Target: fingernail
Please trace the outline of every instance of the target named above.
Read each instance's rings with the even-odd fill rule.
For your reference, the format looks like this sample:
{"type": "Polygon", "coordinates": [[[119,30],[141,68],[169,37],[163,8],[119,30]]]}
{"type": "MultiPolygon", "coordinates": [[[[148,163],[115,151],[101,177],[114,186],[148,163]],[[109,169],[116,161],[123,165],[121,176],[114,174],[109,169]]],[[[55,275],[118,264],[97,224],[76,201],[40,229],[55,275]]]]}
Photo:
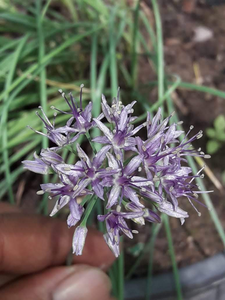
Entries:
{"type": "Polygon", "coordinates": [[[54,300],[65,300],[86,299],[90,299],[92,292],[98,292],[98,288],[105,287],[103,288],[109,291],[111,290],[111,285],[110,281],[106,275],[101,271],[97,269],[93,268],[88,268],[88,269],[75,272],[65,279],[59,285],[53,293],[52,298],[54,300]]]}

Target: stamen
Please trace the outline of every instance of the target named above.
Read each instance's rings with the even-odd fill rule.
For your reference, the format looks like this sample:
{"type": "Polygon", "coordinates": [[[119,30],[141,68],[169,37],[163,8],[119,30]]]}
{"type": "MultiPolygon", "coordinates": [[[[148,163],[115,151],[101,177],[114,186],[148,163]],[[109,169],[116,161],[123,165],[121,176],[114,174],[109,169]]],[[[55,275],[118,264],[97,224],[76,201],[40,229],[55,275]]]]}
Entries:
{"type": "Polygon", "coordinates": [[[119,205],[117,205],[116,210],[118,212],[122,211],[121,210],[121,206],[119,205]]]}
{"type": "Polygon", "coordinates": [[[64,167],[63,170],[66,171],[71,171],[71,168],[69,167],[64,167]]]}
{"type": "Polygon", "coordinates": [[[35,193],[38,195],[43,195],[45,192],[42,190],[40,190],[35,193]]]}

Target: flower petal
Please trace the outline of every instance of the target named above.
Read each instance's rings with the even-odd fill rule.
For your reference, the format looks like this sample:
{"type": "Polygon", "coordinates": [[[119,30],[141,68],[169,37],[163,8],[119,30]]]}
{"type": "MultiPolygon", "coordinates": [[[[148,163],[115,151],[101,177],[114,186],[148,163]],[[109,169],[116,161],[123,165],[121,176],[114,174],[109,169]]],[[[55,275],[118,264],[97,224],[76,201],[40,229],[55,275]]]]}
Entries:
{"type": "Polygon", "coordinates": [[[89,158],[88,156],[80,146],[79,144],[75,145],[77,146],[77,149],[78,155],[80,159],[85,161],[87,163],[88,167],[91,167],[91,163],[89,158]]]}
{"type": "Polygon", "coordinates": [[[96,124],[99,128],[111,142],[112,138],[113,140],[113,134],[111,132],[102,122],[95,118],[92,119],[94,120],[96,124]]]}
{"type": "Polygon", "coordinates": [[[70,196],[65,195],[61,197],[57,200],[57,201],[51,213],[50,212],[50,216],[53,216],[54,215],[62,208],[67,204],[68,204],[70,200],[70,196]]]}
{"type": "Polygon", "coordinates": [[[105,146],[102,148],[101,149],[95,156],[93,159],[93,166],[97,169],[99,169],[103,162],[105,158],[106,154],[109,150],[112,147],[109,145],[107,146],[105,146]]]}
{"type": "Polygon", "coordinates": [[[108,152],[106,155],[108,159],[108,164],[110,168],[117,170],[119,170],[119,165],[116,159],[112,154],[108,152]]]}
{"type": "Polygon", "coordinates": [[[83,248],[85,243],[85,241],[87,234],[88,231],[86,227],[80,226],[78,226],[75,231],[73,236],[73,240],[72,244],[73,248],[73,253],[75,253],[77,255],[82,255],[83,248]]]}
{"type": "Polygon", "coordinates": [[[126,167],[124,169],[124,174],[129,175],[130,175],[138,168],[142,161],[139,155],[138,155],[134,157],[133,157],[126,167]]]}
{"type": "Polygon", "coordinates": [[[84,211],[84,208],[76,202],[76,199],[71,199],[70,203],[69,201],[70,213],[67,219],[67,224],[69,228],[72,226],[74,226],[79,222],[84,211]]]}
{"type": "Polygon", "coordinates": [[[144,207],[145,206],[141,204],[137,195],[135,191],[131,188],[127,186],[122,187],[124,188],[124,196],[134,203],[138,206],[140,207],[144,207]]]}
{"type": "Polygon", "coordinates": [[[173,206],[170,202],[169,202],[165,200],[157,207],[160,212],[165,213],[170,216],[177,218],[188,218],[189,216],[187,212],[178,207],[177,207],[176,211],[173,206]]]}
{"type": "Polygon", "coordinates": [[[106,208],[108,209],[117,203],[120,193],[121,189],[121,186],[116,184],[112,187],[112,188],[110,192],[108,202],[106,208]]]}

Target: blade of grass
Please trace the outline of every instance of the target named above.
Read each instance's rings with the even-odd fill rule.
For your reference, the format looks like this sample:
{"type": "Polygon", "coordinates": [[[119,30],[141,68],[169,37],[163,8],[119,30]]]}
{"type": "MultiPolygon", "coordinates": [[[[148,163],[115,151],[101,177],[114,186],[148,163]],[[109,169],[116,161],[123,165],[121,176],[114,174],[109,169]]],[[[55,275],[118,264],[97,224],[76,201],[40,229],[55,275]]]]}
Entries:
{"type": "Polygon", "coordinates": [[[94,28],[82,34],[77,35],[67,40],[58,47],[46,55],[44,57],[41,62],[41,67],[39,63],[36,63],[31,66],[24,72],[22,76],[17,78],[9,87],[0,94],[0,100],[8,93],[10,92],[22,82],[27,76],[31,74],[35,71],[41,69],[39,68],[44,66],[54,57],[73,44],[77,42],[90,35],[101,28],[100,26],[95,28],[94,28]]]}
{"type": "MultiPolygon", "coordinates": [[[[14,203],[14,199],[13,192],[11,184],[11,177],[9,161],[8,146],[7,148],[8,142],[7,126],[8,114],[8,110],[4,110],[3,113],[1,121],[2,129],[3,127],[2,133],[2,137],[3,157],[5,172],[5,174],[8,192],[9,198],[10,203],[14,203]]],[[[18,60],[18,59],[23,48],[28,38],[28,33],[20,42],[18,45],[17,49],[15,51],[9,74],[8,74],[5,85],[5,89],[7,89],[10,85],[13,79],[13,78],[18,60]]],[[[8,97],[7,93],[4,98],[4,102],[6,103],[8,97]]]]}
{"type": "MultiPolygon", "coordinates": [[[[150,23],[145,14],[143,11],[140,11],[140,17],[143,22],[148,33],[150,38],[150,40],[152,44],[155,51],[155,52],[157,51],[156,44],[156,39],[155,34],[150,24],[150,23]]],[[[147,48],[148,50],[148,47],[147,48]]]]}
{"type": "Polygon", "coordinates": [[[51,2],[51,0],[47,0],[47,1],[42,10],[41,16],[41,20],[40,21],[42,22],[44,18],[49,6],[51,2]]]}
{"type": "Polygon", "coordinates": [[[151,285],[153,266],[153,259],[155,242],[158,234],[161,228],[161,224],[153,224],[152,230],[152,234],[151,238],[149,242],[149,258],[147,275],[146,290],[146,295],[145,299],[148,300],[150,299],[151,295],[151,285]]]}
{"type": "Polygon", "coordinates": [[[99,0],[84,0],[82,1],[89,5],[101,15],[104,15],[108,17],[108,11],[106,7],[106,6],[103,1],[99,0]]]}
{"type": "Polygon", "coordinates": [[[68,10],[70,13],[72,17],[73,21],[75,21],[75,23],[78,19],[78,17],[76,9],[74,5],[73,1],[69,0],[63,0],[64,4],[67,6],[68,10]]]}
{"type": "Polygon", "coordinates": [[[153,11],[154,13],[156,26],[157,46],[157,63],[158,83],[158,97],[159,99],[163,97],[164,91],[164,62],[163,45],[162,32],[162,28],[160,14],[158,5],[157,0],[152,0],[153,11]]]}
{"type": "MultiPolygon", "coordinates": [[[[225,99],[225,92],[219,90],[214,88],[209,87],[202,85],[201,86],[196,84],[190,83],[185,82],[181,81],[178,86],[177,88],[180,89],[188,89],[197,91],[207,93],[211,95],[220,97],[224,99],[225,99]]],[[[157,81],[153,81],[149,83],[147,83],[147,87],[148,85],[152,86],[156,86],[158,83],[157,81]]],[[[167,80],[167,84],[171,84],[171,81],[169,80],[167,80]]]]}
{"type": "MultiPolygon", "coordinates": [[[[120,300],[124,300],[124,252],[122,249],[119,258],[117,260],[118,279],[118,299],[120,300]]],[[[121,241],[119,242],[123,243],[123,237],[121,237],[121,241]]]]}
{"type": "MultiPolygon", "coordinates": [[[[109,44],[110,66],[110,76],[111,90],[111,94],[112,98],[116,95],[118,87],[118,78],[117,68],[116,47],[116,42],[114,28],[114,22],[116,14],[117,7],[116,7],[112,9],[111,14],[109,25],[109,44]]],[[[121,252],[119,257],[112,269],[112,272],[116,275],[117,283],[115,288],[114,286],[114,290],[118,291],[116,297],[120,300],[124,300],[124,256],[123,249],[121,249],[121,252]]],[[[122,243],[122,239],[121,237],[121,241],[122,243]]]]}
{"type": "Polygon", "coordinates": [[[179,274],[176,261],[175,253],[173,243],[170,226],[168,217],[165,213],[163,216],[163,220],[165,225],[166,234],[168,242],[168,246],[172,264],[174,277],[176,289],[177,297],[178,300],[182,300],[183,299],[181,286],[180,281],[179,274]]]}
{"type": "MultiPolygon", "coordinates": [[[[164,91],[164,64],[163,43],[162,28],[160,14],[157,0],[152,0],[153,11],[154,13],[156,26],[157,46],[157,64],[158,86],[158,95],[159,99],[163,97],[164,91]]],[[[164,223],[168,242],[169,250],[171,258],[172,265],[174,278],[175,282],[177,297],[178,300],[182,300],[183,299],[181,286],[179,276],[175,255],[172,238],[167,215],[163,215],[164,223]]],[[[162,114],[163,116],[163,112],[162,110],[162,114]]]]}
{"type": "Polygon", "coordinates": [[[133,33],[133,40],[131,56],[131,70],[132,86],[135,87],[137,83],[138,68],[137,59],[138,40],[138,24],[140,5],[140,1],[138,1],[134,12],[134,16],[133,33]]]}
{"type": "Polygon", "coordinates": [[[180,82],[179,87],[182,88],[193,90],[194,90],[211,94],[212,95],[217,96],[223,98],[225,98],[225,92],[219,90],[214,88],[208,87],[203,85],[199,85],[191,83],[184,82],[180,82]]]}
{"type": "MultiPolygon", "coordinates": [[[[168,98],[179,85],[179,84],[181,80],[178,76],[174,75],[176,77],[176,81],[174,82],[172,86],[169,87],[161,99],[160,99],[154,104],[150,107],[149,108],[149,104],[146,103],[146,106],[144,102],[141,102],[145,109],[146,109],[146,107],[149,112],[153,112],[157,110],[160,106],[162,106],[164,102],[168,100],[168,98]]],[[[134,124],[142,121],[146,118],[147,114],[147,112],[144,113],[134,121],[134,124]]]]}
{"type": "MultiPolygon", "coordinates": [[[[43,59],[45,54],[45,43],[44,39],[42,23],[43,19],[41,13],[42,0],[37,0],[36,3],[36,10],[37,24],[37,28],[39,43],[39,47],[38,60],[40,66],[43,59]]],[[[40,90],[41,105],[44,111],[47,111],[47,102],[46,81],[46,71],[45,67],[41,70],[40,75],[40,82],[39,86],[40,90]]],[[[43,136],[42,141],[42,148],[47,149],[49,145],[49,142],[47,138],[43,136]]],[[[43,178],[44,183],[48,183],[49,179],[49,175],[44,175],[43,178]]],[[[45,205],[44,210],[44,214],[47,215],[48,213],[48,209],[47,205],[45,205]]],[[[42,126],[42,131],[45,131],[45,127],[43,123],[42,126]]],[[[44,194],[43,198],[47,198],[47,194],[44,194]]],[[[46,200],[45,203],[47,202],[46,200]]]]}
{"type": "Polygon", "coordinates": [[[116,50],[115,41],[116,43],[114,28],[114,24],[116,13],[117,7],[113,8],[112,10],[109,25],[109,44],[110,62],[110,71],[111,89],[111,96],[112,98],[116,96],[118,88],[117,68],[116,50]]]}
{"type": "MultiPolygon", "coordinates": [[[[9,164],[11,167],[11,165],[19,160],[26,155],[40,143],[41,139],[42,138],[39,138],[32,141],[26,145],[21,148],[22,149],[12,155],[9,159],[9,164]]],[[[4,166],[3,164],[0,168],[0,173],[4,172],[4,166]]]]}
{"type": "Polygon", "coordinates": [[[161,224],[153,224],[152,227],[151,237],[149,239],[141,253],[139,255],[137,259],[134,263],[130,269],[127,273],[125,277],[126,280],[129,280],[132,276],[140,264],[145,254],[149,252],[151,253],[152,251],[152,254],[154,250],[154,246],[155,240],[161,228],[161,224]]]}

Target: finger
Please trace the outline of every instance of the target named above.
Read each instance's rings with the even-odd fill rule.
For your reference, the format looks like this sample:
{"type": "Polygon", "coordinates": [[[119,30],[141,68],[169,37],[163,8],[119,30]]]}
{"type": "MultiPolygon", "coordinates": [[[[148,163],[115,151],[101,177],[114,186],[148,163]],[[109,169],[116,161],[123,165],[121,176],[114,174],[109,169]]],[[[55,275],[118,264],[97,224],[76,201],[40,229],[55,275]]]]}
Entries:
{"type": "MultiPolygon", "coordinates": [[[[74,232],[74,228],[68,229],[64,221],[47,217],[34,215],[12,214],[8,214],[4,215],[0,215],[0,272],[4,272],[12,274],[25,274],[39,271],[45,268],[52,266],[60,265],[65,263],[67,256],[70,251],[72,242],[72,237],[74,232]]],[[[112,264],[114,257],[106,245],[101,233],[93,229],[90,229],[86,240],[83,255],[78,257],[76,256],[73,257],[73,263],[83,263],[102,268],[106,268],[112,264]]]]}
{"type": "Polygon", "coordinates": [[[5,202],[0,202],[0,214],[7,213],[20,213],[21,211],[21,210],[18,206],[14,205],[10,205],[9,203],[5,202]]]}
{"type": "Polygon", "coordinates": [[[22,300],[26,299],[33,300],[89,300],[89,299],[96,300],[110,300],[110,293],[111,285],[109,279],[106,274],[98,269],[82,265],[70,267],[59,267],[50,269],[31,276],[26,276],[0,289],[1,298],[5,300],[22,300]]]}

